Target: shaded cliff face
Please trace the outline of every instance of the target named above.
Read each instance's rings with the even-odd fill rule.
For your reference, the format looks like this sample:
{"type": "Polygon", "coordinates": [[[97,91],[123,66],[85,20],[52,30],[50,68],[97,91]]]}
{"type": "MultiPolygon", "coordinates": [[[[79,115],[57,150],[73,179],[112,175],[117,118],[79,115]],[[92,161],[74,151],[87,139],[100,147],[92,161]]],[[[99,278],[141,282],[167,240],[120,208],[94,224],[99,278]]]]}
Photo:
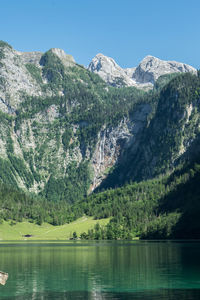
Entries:
{"type": "Polygon", "coordinates": [[[124,159],[124,155],[128,148],[134,149],[137,151],[143,130],[147,127],[147,118],[151,111],[151,105],[147,104],[139,104],[136,108],[133,114],[130,118],[125,118],[121,120],[117,127],[106,127],[101,130],[98,135],[98,141],[92,159],[92,163],[94,172],[94,176],[91,188],[92,190],[98,187],[101,183],[108,175],[108,174],[112,174],[113,168],[119,162],[124,159]]]}
{"type": "Polygon", "coordinates": [[[136,181],[146,180],[163,174],[170,173],[178,166],[188,161],[192,161],[199,154],[200,134],[200,82],[199,78],[190,74],[184,74],[173,79],[158,93],[154,110],[149,119],[146,127],[145,127],[139,140],[139,144],[137,148],[130,146],[124,153],[123,160],[119,161],[114,170],[101,185],[103,188],[112,186],[116,186],[116,182],[120,185],[131,180],[136,181]]]}
{"type": "Polygon", "coordinates": [[[185,74],[172,80],[168,85],[163,88],[160,94],[158,104],[155,115],[145,133],[146,141],[142,143],[140,155],[141,160],[145,162],[143,166],[144,169],[139,171],[139,176],[146,177],[151,177],[170,171],[182,161],[183,164],[186,159],[192,159],[191,150],[193,153],[193,144],[199,139],[200,127],[200,111],[199,107],[200,101],[200,79],[189,74],[185,74]]]}

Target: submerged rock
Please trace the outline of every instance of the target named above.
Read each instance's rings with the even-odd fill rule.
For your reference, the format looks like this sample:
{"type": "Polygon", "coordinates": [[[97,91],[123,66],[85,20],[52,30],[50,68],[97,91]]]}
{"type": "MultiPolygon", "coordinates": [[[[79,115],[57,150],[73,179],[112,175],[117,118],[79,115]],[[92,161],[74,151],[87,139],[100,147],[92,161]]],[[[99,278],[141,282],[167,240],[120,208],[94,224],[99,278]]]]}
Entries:
{"type": "Polygon", "coordinates": [[[2,272],[0,270],[0,283],[1,285],[5,285],[8,278],[8,273],[2,272]]]}

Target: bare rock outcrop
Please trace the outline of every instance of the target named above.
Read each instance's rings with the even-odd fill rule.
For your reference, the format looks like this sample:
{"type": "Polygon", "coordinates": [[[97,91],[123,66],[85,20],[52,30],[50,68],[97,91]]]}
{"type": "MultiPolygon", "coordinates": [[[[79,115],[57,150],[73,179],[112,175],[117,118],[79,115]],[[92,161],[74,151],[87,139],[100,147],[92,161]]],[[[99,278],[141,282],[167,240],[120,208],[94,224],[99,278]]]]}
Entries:
{"type": "Polygon", "coordinates": [[[93,59],[89,65],[88,69],[92,72],[96,73],[105,81],[109,84],[113,86],[117,86],[119,87],[124,85],[129,86],[135,86],[134,82],[118,64],[112,58],[105,56],[102,54],[97,54],[93,59]]]}
{"type": "Polygon", "coordinates": [[[144,58],[137,67],[123,69],[113,59],[102,54],[97,54],[92,60],[88,68],[92,72],[97,73],[102,79],[110,85],[118,87],[125,86],[134,86],[138,88],[147,89],[152,88],[156,80],[162,75],[173,73],[182,73],[189,72],[197,75],[197,70],[191,66],[186,64],[174,61],[165,61],[149,55],[144,58]]]}
{"type": "Polygon", "coordinates": [[[139,65],[135,70],[135,72],[133,72],[132,77],[138,84],[143,83],[143,84],[148,83],[154,84],[157,79],[162,75],[173,73],[184,73],[189,72],[194,74],[198,74],[197,73],[196,69],[186,64],[174,61],[165,61],[149,55],[144,58],[139,65]]]}
{"type": "Polygon", "coordinates": [[[73,56],[70,55],[65,53],[66,52],[62,49],[57,48],[53,48],[49,50],[54,54],[62,61],[63,65],[67,67],[72,66],[76,65],[75,64],[75,61],[73,57],[73,56]]]}
{"type": "Polygon", "coordinates": [[[7,273],[0,271],[0,283],[1,285],[5,285],[8,278],[8,273],[7,273]]]}

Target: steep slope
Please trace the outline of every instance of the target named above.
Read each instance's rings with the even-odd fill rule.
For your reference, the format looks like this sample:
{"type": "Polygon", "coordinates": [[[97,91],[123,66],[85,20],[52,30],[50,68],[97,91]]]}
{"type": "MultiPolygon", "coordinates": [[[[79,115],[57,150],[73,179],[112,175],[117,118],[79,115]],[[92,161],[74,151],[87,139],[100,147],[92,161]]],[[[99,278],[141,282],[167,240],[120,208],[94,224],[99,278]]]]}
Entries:
{"type": "Polygon", "coordinates": [[[177,165],[191,158],[195,155],[195,151],[198,152],[199,148],[194,146],[199,139],[200,127],[200,112],[199,108],[200,98],[200,82],[199,77],[189,74],[180,75],[171,80],[158,94],[152,94],[155,104],[154,109],[149,119],[148,125],[143,132],[137,148],[131,146],[123,153],[123,157],[118,160],[118,164],[112,174],[109,175],[102,185],[102,187],[111,186],[117,186],[131,180],[145,180],[168,172],[172,172],[177,165]]]}
{"type": "Polygon", "coordinates": [[[1,109],[0,160],[1,165],[0,177],[3,182],[14,185],[26,190],[41,194],[51,200],[66,200],[71,203],[82,197],[99,185],[103,179],[118,159],[124,145],[128,144],[146,123],[147,116],[151,109],[149,104],[138,103],[140,97],[144,93],[133,88],[117,90],[109,87],[96,75],[76,64],[71,56],[65,54],[63,50],[57,49],[51,49],[45,53],[19,53],[5,43],[1,42],[1,64],[0,75],[2,79],[0,88],[2,103],[1,109]],[[143,104],[144,111],[138,126],[136,117],[129,118],[129,110],[137,106],[140,111],[143,104]]]}
{"type": "Polygon", "coordinates": [[[88,68],[92,72],[97,73],[102,79],[110,85],[118,87],[125,86],[133,86],[144,89],[151,89],[159,77],[166,74],[179,73],[185,73],[189,72],[196,75],[197,73],[196,69],[186,64],[181,63],[173,61],[164,61],[152,56],[146,56],[140,63],[137,67],[124,69],[117,65],[113,59],[102,54],[97,54],[92,60],[88,68]]]}
{"type": "Polygon", "coordinates": [[[165,61],[149,55],[144,58],[135,70],[132,75],[132,78],[138,83],[149,83],[154,84],[158,78],[162,75],[174,73],[191,73],[196,75],[197,73],[196,69],[186,64],[174,61],[165,61]]]}
{"type": "Polygon", "coordinates": [[[95,227],[93,233],[89,232],[84,238],[103,239],[130,239],[137,236],[141,238],[150,239],[170,239],[175,238],[200,239],[200,224],[199,220],[200,208],[200,189],[199,185],[200,175],[199,153],[193,162],[178,168],[170,175],[166,175],[159,179],[149,180],[138,183],[133,183],[125,185],[120,188],[112,189],[96,194],[94,193],[83,202],[78,205],[84,209],[86,214],[90,215],[94,215],[96,219],[107,217],[111,217],[109,224],[103,228],[95,227]]]}
{"type": "Polygon", "coordinates": [[[13,220],[9,226],[25,219],[40,224],[45,221],[54,225],[58,225],[73,221],[84,214],[97,218],[111,218],[109,224],[102,228],[97,224],[95,229],[83,234],[82,238],[128,239],[137,236],[145,238],[199,238],[199,215],[200,211],[199,198],[200,158],[200,74],[196,75],[196,70],[184,64],[173,62],[165,62],[150,56],[146,57],[137,68],[123,70],[110,58],[99,55],[90,67],[90,71],[77,64],[72,57],[60,49],[53,48],[45,53],[36,52],[24,53],[15,50],[5,42],[0,43],[0,223],[4,220],[13,220]],[[153,90],[145,92],[134,87],[154,86],[153,90]],[[101,188],[110,188],[102,192],[89,194],[101,188]],[[108,85],[121,86],[117,89],[108,85]]]}
{"type": "MultiPolygon", "coordinates": [[[[154,177],[172,171],[176,165],[190,157],[191,149],[195,149],[194,144],[198,139],[199,125],[199,77],[189,74],[181,75],[167,74],[160,76],[156,82],[154,90],[147,93],[134,87],[122,87],[118,89],[109,86],[96,74],[75,63],[73,57],[66,54],[63,50],[54,48],[43,54],[38,52],[26,53],[17,52],[8,44],[0,42],[0,96],[1,100],[0,111],[0,178],[2,182],[13,185],[26,191],[37,193],[50,200],[65,200],[70,203],[76,202],[98,187],[118,186],[129,180],[141,180],[154,177]]],[[[156,80],[160,73],[156,71],[152,80],[156,80]]],[[[151,66],[145,66],[146,70],[151,71],[151,66]]],[[[112,68],[118,68],[113,61],[112,68]]],[[[158,62],[153,62],[154,70],[158,62]]],[[[186,70],[186,66],[182,66],[182,71],[186,70]]]]}
{"type": "Polygon", "coordinates": [[[102,54],[97,54],[92,60],[88,68],[91,72],[97,73],[105,82],[112,86],[122,87],[123,86],[136,86],[135,82],[133,81],[126,71],[121,68],[112,58],[105,56],[102,54]]]}

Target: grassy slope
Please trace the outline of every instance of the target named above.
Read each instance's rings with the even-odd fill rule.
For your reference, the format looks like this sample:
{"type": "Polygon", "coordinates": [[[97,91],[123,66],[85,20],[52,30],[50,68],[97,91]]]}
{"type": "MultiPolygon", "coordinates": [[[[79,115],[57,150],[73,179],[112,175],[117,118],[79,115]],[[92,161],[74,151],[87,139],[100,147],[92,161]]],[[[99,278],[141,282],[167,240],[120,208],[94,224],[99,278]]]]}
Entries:
{"type": "Polygon", "coordinates": [[[78,237],[82,232],[86,232],[94,227],[97,222],[101,225],[105,225],[109,222],[109,218],[99,220],[95,220],[91,217],[84,216],[71,223],[60,226],[55,226],[45,223],[40,226],[33,223],[25,222],[20,222],[15,225],[11,226],[9,222],[3,222],[3,224],[0,224],[0,240],[27,240],[25,239],[32,240],[64,240],[69,239],[76,230],[78,237]],[[26,238],[22,236],[28,234],[32,235],[34,237],[26,238]]]}

